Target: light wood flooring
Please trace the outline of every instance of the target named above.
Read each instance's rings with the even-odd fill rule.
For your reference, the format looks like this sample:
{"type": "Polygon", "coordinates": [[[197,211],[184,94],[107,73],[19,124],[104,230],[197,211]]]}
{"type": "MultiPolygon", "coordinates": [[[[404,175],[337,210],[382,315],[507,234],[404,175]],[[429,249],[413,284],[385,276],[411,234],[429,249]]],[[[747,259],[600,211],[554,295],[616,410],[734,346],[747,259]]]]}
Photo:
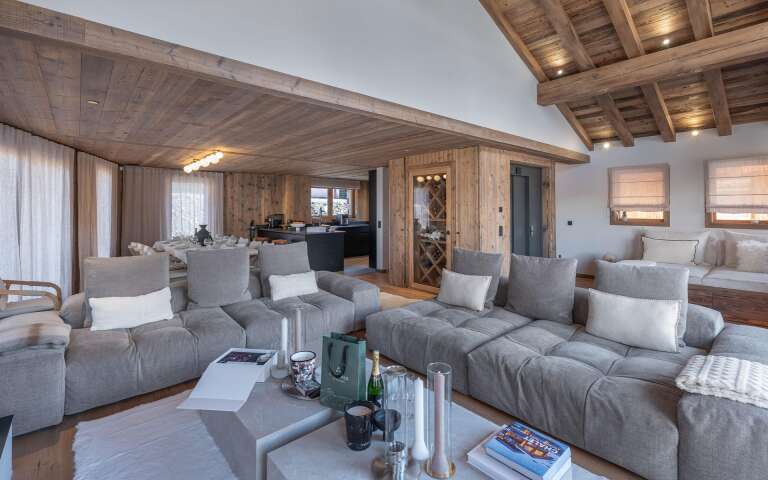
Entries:
{"type": "MultiPolygon", "coordinates": [[[[185,391],[194,387],[195,381],[182,384],[133,398],[78,414],[65,417],[61,424],[14,438],[13,443],[13,456],[14,480],[67,480],[73,478],[73,455],[72,446],[77,425],[80,421],[86,421],[100,418],[185,391]]],[[[641,478],[584,451],[574,448],[573,457],[575,462],[591,471],[611,479],[628,480],[641,478]]],[[[507,423],[514,417],[464,395],[455,392],[453,401],[498,424],[507,423]]],[[[425,299],[434,297],[434,294],[388,285],[386,273],[375,272],[356,277],[378,285],[383,291],[408,298],[425,299]]]]}

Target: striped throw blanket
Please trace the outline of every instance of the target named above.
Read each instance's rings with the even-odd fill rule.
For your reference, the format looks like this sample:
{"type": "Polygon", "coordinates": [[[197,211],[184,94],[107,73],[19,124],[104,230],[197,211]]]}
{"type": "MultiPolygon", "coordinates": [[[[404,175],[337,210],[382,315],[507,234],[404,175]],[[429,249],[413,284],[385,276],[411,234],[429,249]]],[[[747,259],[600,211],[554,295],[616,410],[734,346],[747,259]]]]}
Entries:
{"type": "Polygon", "coordinates": [[[0,353],[12,351],[37,346],[59,346],[64,348],[68,345],[71,327],[65,323],[54,311],[18,315],[0,319],[0,353]]]}
{"type": "Polygon", "coordinates": [[[720,356],[708,356],[696,355],[691,358],[676,379],[677,386],[682,390],[693,393],[720,397],[768,409],[768,365],[736,358],[720,356]]]}

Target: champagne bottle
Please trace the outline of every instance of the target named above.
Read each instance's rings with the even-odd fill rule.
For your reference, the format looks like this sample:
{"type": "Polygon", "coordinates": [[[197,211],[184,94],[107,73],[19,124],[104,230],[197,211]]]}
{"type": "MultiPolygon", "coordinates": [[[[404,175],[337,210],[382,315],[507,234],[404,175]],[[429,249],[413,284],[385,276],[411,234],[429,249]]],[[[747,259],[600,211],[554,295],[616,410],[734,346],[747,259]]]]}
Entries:
{"type": "Polygon", "coordinates": [[[367,400],[373,402],[380,407],[384,388],[383,380],[380,372],[379,351],[375,350],[373,352],[373,365],[371,375],[368,382],[367,389],[367,400]]]}

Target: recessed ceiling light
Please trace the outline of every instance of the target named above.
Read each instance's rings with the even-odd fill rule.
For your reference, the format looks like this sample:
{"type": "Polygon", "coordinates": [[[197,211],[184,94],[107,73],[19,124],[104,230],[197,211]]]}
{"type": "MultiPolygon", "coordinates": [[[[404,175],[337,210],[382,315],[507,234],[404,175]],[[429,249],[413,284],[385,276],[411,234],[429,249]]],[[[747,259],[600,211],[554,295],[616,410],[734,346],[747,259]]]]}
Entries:
{"type": "Polygon", "coordinates": [[[611,143],[608,141],[604,142],[603,141],[602,147],[603,145],[603,149],[609,149],[611,147],[611,143]]]}
{"type": "Polygon", "coordinates": [[[557,75],[559,76],[563,74],[563,69],[559,69],[558,71],[557,69],[557,75]]]}
{"type": "Polygon", "coordinates": [[[670,44],[671,40],[669,38],[665,38],[662,42],[662,45],[667,46],[670,44]]]}
{"type": "Polygon", "coordinates": [[[700,133],[701,132],[697,129],[695,129],[691,131],[692,136],[698,136],[700,133]]]}
{"type": "Polygon", "coordinates": [[[100,103],[99,101],[90,99],[86,101],[88,102],[86,103],[93,105],[99,105],[100,103]]]}

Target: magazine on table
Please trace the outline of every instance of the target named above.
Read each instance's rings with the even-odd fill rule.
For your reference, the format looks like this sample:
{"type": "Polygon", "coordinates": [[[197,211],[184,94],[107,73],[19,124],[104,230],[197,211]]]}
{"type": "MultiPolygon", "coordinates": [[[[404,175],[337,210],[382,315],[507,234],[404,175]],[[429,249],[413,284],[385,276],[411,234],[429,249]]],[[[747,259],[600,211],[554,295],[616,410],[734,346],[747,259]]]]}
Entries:
{"type": "Polygon", "coordinates": [[[270,375],[270,369],[276,362],[277,352],[273,350],[233,348],[227,351],[210,363],[187,399],[179,405],[178,409],[229,411],[238,411],[247,400],[255,384],[266,381],[270,375]]]}
{"type": "Polygon", "coordinates": [[[533,480],[555,480],[560,473],[564,464],[570,465],[571,459],[571,451],[567,445],[549,436],[544,434],[521,422],[514,422],[504,427],[485,443],[485,451],[491,457],[533,480]]]}

